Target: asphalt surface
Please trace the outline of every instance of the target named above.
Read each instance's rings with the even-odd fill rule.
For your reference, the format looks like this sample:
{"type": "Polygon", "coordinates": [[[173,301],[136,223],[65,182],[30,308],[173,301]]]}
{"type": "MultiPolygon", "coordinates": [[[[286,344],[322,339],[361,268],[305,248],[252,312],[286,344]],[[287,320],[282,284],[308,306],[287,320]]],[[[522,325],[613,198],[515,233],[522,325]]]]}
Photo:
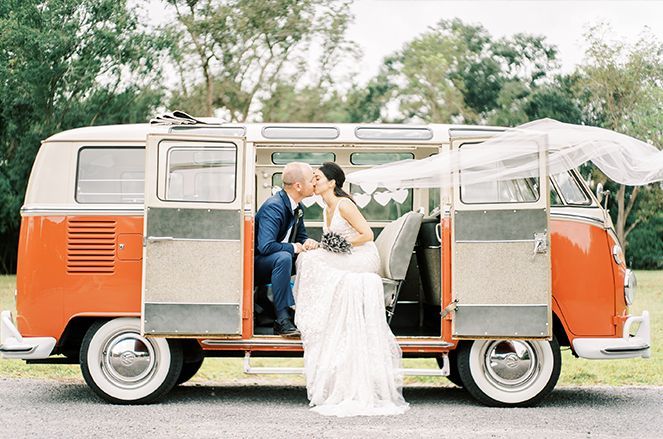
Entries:
{"type": "Polygon", "coordinates": [[[115,406],[101,402],[84,383],[23,379],[0,379],[0,437],[16,439],[27,437],[136,438],[155,437],[236,438],[383,438],[387,437],[408,438],[466,437],[569,438],[617,437],[663,438],[663,387],[559,387],[536,408],[505,409],[489,408],[479,405],[462,389],[445,387],[406,387],[404,394],[412,408],[405,414],[395,417],[326,418],[308,410],[305,388],[296,386],[184,385],[174,389],[161,403],[144,406],[115,406]]]}

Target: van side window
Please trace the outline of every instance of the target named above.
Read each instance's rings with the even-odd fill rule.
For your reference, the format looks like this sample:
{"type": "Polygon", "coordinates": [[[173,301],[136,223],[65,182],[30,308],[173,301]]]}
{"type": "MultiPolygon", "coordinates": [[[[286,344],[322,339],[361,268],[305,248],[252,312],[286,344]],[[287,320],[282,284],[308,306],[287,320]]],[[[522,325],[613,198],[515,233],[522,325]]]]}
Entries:
{"type": "Polygon", "coordinates": [[[144,200],[144,168],[145,152],[143,148],[133,147],[84,147],[79,150],[75,198],[78,203],[94,204],[142,204],[144,200]]]}
{"type": "MultiPolygon", "coordinates": [[[[351,184],[349,189],[355,201],[368,221],[378,221],[395,220],[413,208],[413,193],[412,189],[407,189],[389,190],[385,188],[379,188],[370,194],[365,194],[359,186],[351,184]]],[[[351,154],[350,160],[353,165],[368,165],[372,166],[394,162],[414,158],[414,154],[407,152],[357,152],[351,154]]]]}
{"type": "Polygon", "coordinates": [[[557,183],[562,196],[567,204],[576,205],[586,205],[590,204],[590,199],[584,192],[574,177],[567,171],[565,171],[553,177],[557,183]]]}
{"type": "Polygon", "coordinates": [[[237,161],[236,146],[230,144],[226,147],[170,148],[167,157],[167,179],[165,200],[170,201],[222,202],[234,202],[236,192],[236,171],[237,161]]]}
{"type": "Polygon", "coordinates": [[[302,162],[307,163],[313,166],[321,165],[325,162],[335,162],[335,154],[330,152],[274,152],[272,155],[272,163],[279,165],[284,165],[291,162],[302,162]]]}
{"type": "Polygon", "coordinates": [[[562,206],[564,205],[557,190],[555,185],[553,185],[551,180],[550,189],[550,205],[553,206],[562,206]]]}
{"type": "MultiPolygon", "coordinates": [[[[460,194],[462,202],[466,204],[491,203],[508,203],[531,202],[537,201],[539,197],[539,177],[518,178],[507,180],[494,180],[478,183],[467,184],[463,182],[463,171],[460,174],[460,194]]],[[[512,160],[506,160],[495,163],[494,168],[502,167],[506,169],[512,169],[522,164],[522,162],[535,161],[539,158],[537,153],[512,160]]],[[[485,172],[489,170],[489,166],[485,166],[478,168],[469,168],[464,172],[485,172]]]]}

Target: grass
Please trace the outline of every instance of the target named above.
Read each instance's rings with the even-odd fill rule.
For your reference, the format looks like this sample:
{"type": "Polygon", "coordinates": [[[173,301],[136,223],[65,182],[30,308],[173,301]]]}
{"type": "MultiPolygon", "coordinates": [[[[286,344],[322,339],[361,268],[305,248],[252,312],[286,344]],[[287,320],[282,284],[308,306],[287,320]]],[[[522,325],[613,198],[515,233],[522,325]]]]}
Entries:
{"type": "MultiPolygon", "coordinates": [[[[631,312],[638,315],[644,310],[650,310],[652,341],[652,356],[648,359],[634,359],[606,361],[577,359],[567,349],[562,352],[563,365],[559,385],[608,385],[612,386],[633,385],[650,385],[663,386],[663,287],[663,271],[638,271],[637,275],[638,281],[638,291],[631,312]]],[[[205,360],[203,366],[192,382],[236,383],[250,385],[267,383],[304,385],[304,378],[300,376],[263,375],[257,376],[245,375],[242,370],[242,359],[232,358],[210,358],[205,360]]],[[[0,360],[0,378],[15,378],[19,377],[64,380],[82,380],[79,367],[75,365],[27,365],[21,360],[0,360]]],[[[14,295],[15,283],[15,276],[0,276],[0,309],[9,309],[15,313],[14,295]]],[[[299,358],[291,359],[252,359],[252,366],[276,366],[301,367],[304,361],[299,358]]],[[[406,377],[406,384],[440,385],[445,386],[450,384],[447,380],[435,377],[406,377]]],[[[436,368],[436,362],[431,359],[405,359],[405,367],[436,368]]]]}

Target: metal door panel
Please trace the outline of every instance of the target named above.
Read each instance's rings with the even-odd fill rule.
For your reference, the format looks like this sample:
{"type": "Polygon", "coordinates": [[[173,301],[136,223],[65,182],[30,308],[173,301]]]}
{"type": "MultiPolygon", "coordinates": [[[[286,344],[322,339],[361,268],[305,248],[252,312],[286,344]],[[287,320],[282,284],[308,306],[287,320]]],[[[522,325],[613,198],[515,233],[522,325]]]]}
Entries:
{"type": "MultiPolygon", "coordinates": [[[[457,302],[452,324],[452,336],[457,339],[494,338],[548,338],[552,336],[551,283],[551,270],[549,244],[549,202],[545,136],[534,146],[539,152],[538,194],[536,199],[520,202],[487,202],[466,204],[462,202],[459,172],[454,175],[454,205],[452,211],[452,298],[457,302]]],[[[468,139],[452,138],[452,148],[459,148],[468,139]]],[[[478,139],[472,139],[470,143],[476,143],[478,139]]]]}
{"type": "MultiPolygon", "coordinates": [[[[242,318],[243,256],[243,214],[241,207],[243,197],[244,141],[240,138],[201,138],[188,133],[149,136],[147,144],[145,193],[146,207],[145,213],[142,310],[143,333],[148,335],[173,336],[241,336],[242,318]],[[190,151],[192,161],[178,162],[178,170],[188,173],[185,178],[198,183],[198,175],[224,167],[227,176],[228,163],[202,162],[208,151],[235,151],[234,178],[231,186],[211,186],[222,188],[227,192],[234,189],[234,194],[225,202],[193,197],[189,199],[169,197],[167,187],[170,180],[168,160],[171,151],[190,151]]],[[[194,188],[194,195],[200,193],[195,185],[186,188],[194,188]]],[[[206,181],[203,191],[211,188],[206,181]]]]}

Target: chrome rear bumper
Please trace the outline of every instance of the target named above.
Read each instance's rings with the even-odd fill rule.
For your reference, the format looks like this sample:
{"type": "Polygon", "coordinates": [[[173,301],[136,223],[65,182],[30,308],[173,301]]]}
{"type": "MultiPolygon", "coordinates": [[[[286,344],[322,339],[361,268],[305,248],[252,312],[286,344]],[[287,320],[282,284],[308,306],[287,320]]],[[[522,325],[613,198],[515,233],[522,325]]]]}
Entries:
{"type": "Polygon", "coordinates": [[[55,338],[49,337],[22,337],[18,330],[14,324],[10,311],[2,311],[0,314],[0,358],[11,359],[43,359],[49,357],[55,346],[56,342],[55,338]]]}

